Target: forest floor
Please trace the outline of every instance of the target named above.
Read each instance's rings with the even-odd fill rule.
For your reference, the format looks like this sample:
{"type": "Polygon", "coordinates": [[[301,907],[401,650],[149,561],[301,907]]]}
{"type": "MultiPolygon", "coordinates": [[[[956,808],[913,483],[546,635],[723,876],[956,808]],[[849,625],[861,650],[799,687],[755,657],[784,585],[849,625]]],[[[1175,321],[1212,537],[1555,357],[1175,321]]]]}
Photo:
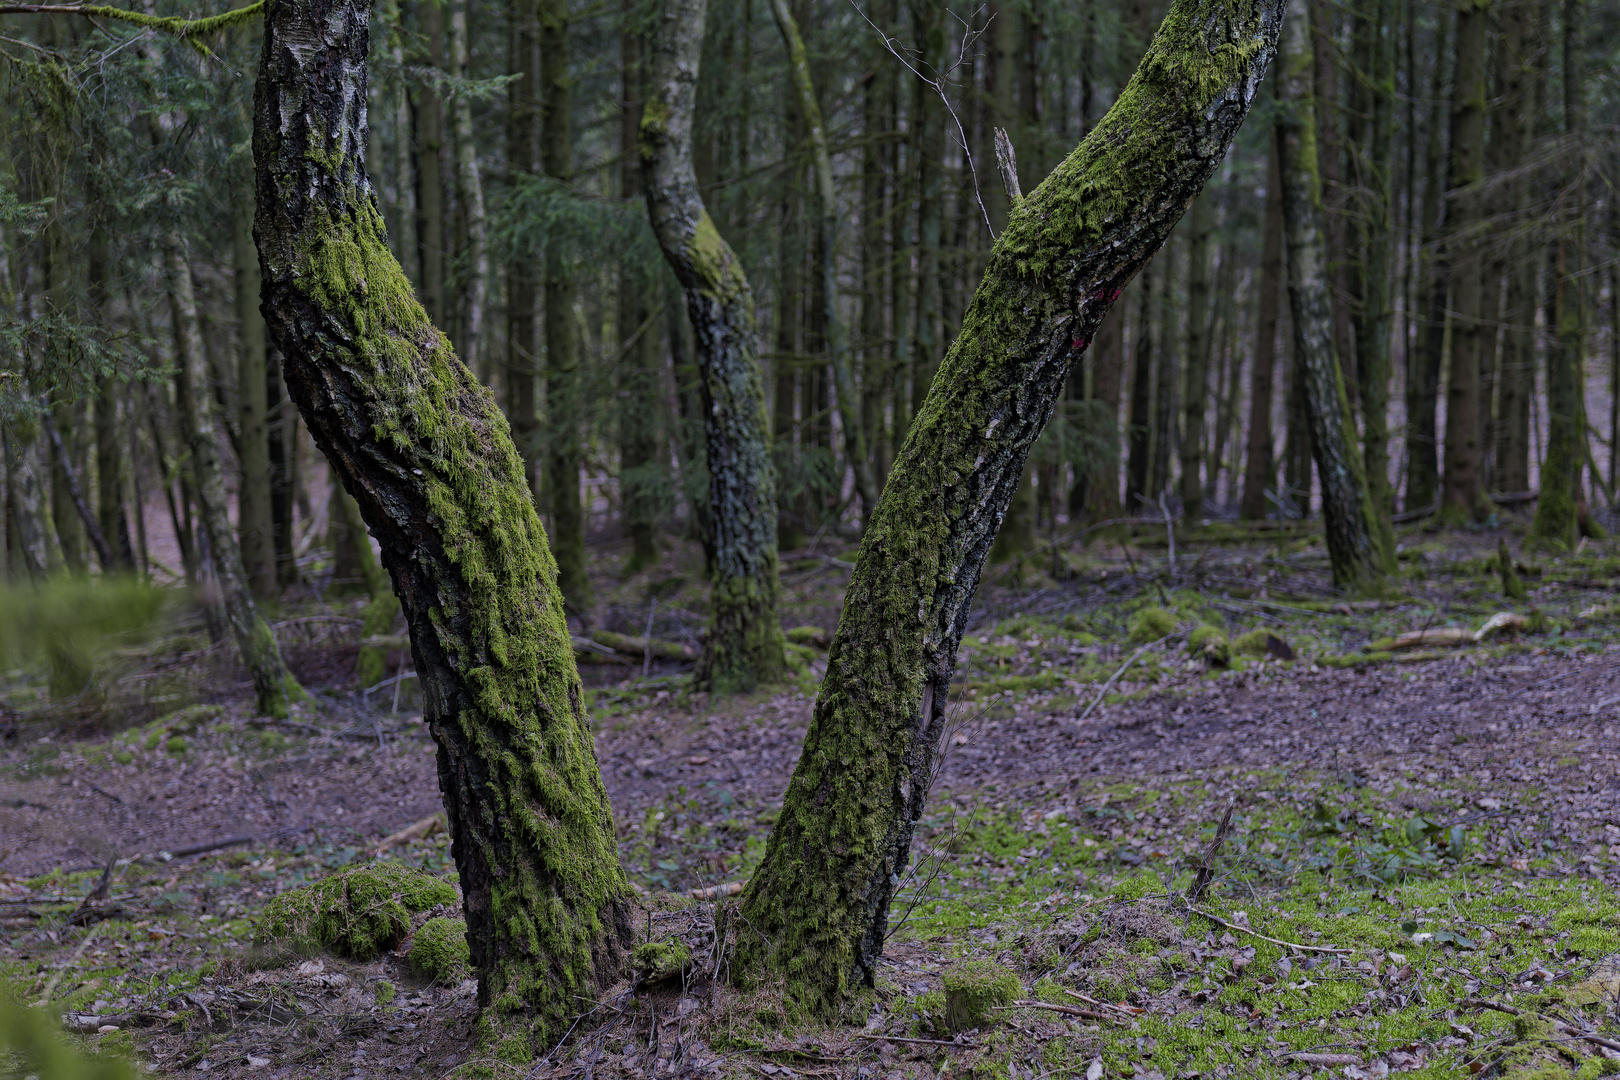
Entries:
{"type": "MultiPolygon", "coordinates": [[[[557,1047],[522,1070],[481,1059],[473,1042],[474,983],[414,977],[401,949],[365,963],[259,942],[257,914],[272,896],[378,857],[453,876],[443,833],[426,832],[376,853],[383,838],[437,811],[435,758],[408,678],[364,694],[351,685],[356,626],[345,603],[315,595],[288,607],[278,627],[288,659],[320,704],[281,724],[251,717],[246,684],[190,620],[173,616],[160,636],[111,655],[98,703],[46,703],[31,673],[8,674],[0,716],[0,976],[22,1000],[47,1002],[84,1044],[134,1055],[154,1072],[249,1077],[440,1076],[471,1068],[502,1076],[624,1078],[703,1075],[915,1080],[940,1076],[1168,1080],[1473,1074],[1594,1078],[1620,1069],[1620,548],[1603,541],[1563,559],[1519,557],[1528,599],[1505,601],[1495,569],[1498,534],[1404,533],[1398,597],[1350,606],[1332,597],[1320,548],[1301,528],[1257,535],[1219,524],[1177,531],[1173,560],[1162,530],[990,571],[961,654],[944,761],[894,916],[877,991],[848,1026],[793,1019],[771,991],[740,994],[696,964],[679,980],[612,993],[557,1047]],[[1273,634],[1272,654],[1215,664],[1188,659],[1184,633],[1200,623],[1273,634]],[[1532,616],[1530,629],[1462,647],[1388,648],[1399,632],[1480,625],[1504,610],[1532,616]],[[1129,639],[1143,607],[1165,607],[1180,635],[1143,648],[1129,639]],[[1184,896],[1229,807],[1232,815],[1201,903],[1184,896]],[[85,902],[108,866],[106,897],[85,902]]],[[[744,881],[760,856],[807,726],[823,653],[799,646],[795,686],[772,694],[714,701],[692,692],[679,665],[612,662],[587,668],[597,746],[644,932],[710,955],[716,903],[691,891],[744,881]]],[[[599,628],[692,641],[703,622],[700,562],[684,547],[636,578],[600,577],[599,628]]],[[[827,545],[783,558],[789,624],[833,628],[853,551],[827,545]]]]}

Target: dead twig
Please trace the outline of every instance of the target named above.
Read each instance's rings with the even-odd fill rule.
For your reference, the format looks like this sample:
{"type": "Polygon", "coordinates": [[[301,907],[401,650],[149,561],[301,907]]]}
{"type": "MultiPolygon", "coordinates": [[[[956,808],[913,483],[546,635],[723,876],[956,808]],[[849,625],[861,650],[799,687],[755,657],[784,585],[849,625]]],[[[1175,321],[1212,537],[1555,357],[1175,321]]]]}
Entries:
{"type": "Polygon", "coordinates": [[[1334,947],[1304,945],[1267,936],[1253,930],[1225,920],[1198,907],[1191,907],[1193,912],[1229,930],[1234,930],[1268,942],[1296,950],[1331,954],[1352,955],[1354,950],[1334,947]]]}
{"type": "Polygon", "coordinates": [[[1576,1039],[1582,1040],[1620,1053],[1620,1041],[1585,1032],[1570,1024],[1526,1010],[1480,998],[1469,998],[1457,1003],[1459,1008],[1481,1008],[1500,1012],[1513,1016],[1532,1015],[1548,1021],[1552,1026],[1576,1039]]]}
{"type": "Polygon", "coordinates": [[[856,1037],[869,1040],[893,1042],[907,1044],[934,1045],[957,1048],[972,1049],[977,1049],[979,1044],[936,1039],[916,1038],[868,1034],[861,1034],[856,1037]]]}
{"type": "Polygon", "coordinates": [[[1188,903],[1196,905],[1202,900],[1204,893],[1214,878],[1214,863],[1219,851],[1230,832],[1232,818],[1237,802],[1235,797],[1230,799],[1211,845],[1207,848],[1199,864],[1194,882],[1186,894],[1188,903]]]}
{"type": "Polygon", "coordinates": [[[1123,1024],[1127,1021],[1119,1016],[1068,1006],[1029,1000],[1017,1000],[1009,1006],[1001,1007],[1007,1009],[1029,1008],[1056,1012],[1065,1015],[1113,1023],[1123,1024]]]}
{"type": "Polygon", "coordinates": [[[1131,656],[1106,682],[1090,705],[1078,718],[1077,722],[1084,722],[1091,713],[1103,699],[1114,684],[1134,663],[1139,657],[1149,650],[1168,641],[1177,636],[1176,631],[1153,642],[1144,645],[1134,652],[1131,656]]]}

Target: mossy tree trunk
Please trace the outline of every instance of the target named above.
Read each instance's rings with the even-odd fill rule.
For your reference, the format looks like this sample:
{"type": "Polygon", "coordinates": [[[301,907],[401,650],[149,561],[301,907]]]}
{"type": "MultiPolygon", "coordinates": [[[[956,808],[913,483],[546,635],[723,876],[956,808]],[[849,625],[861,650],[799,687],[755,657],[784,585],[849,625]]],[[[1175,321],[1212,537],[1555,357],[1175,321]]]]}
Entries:
{"type": "Polygon", "coordinates": [[[504,416],[426,316],[386,243],[380,210],[364,168],[368,16],[367,0],[271,0],[255,102],[256,222],[267,323],[284,358],[288,387],[315,438],[376,536],[407,619],[448,814],[487,1037],[503,1039],[499,1054],[530,1060],[532,1043],[559,1038],[579,1006],[619,976],[629,935],[626,881],[616,858],[611,812],[597,765],[552,560],[504,416]]]}
{"type": "Polygon", "coordinates": [[[763,862],[740,902],[734,970],[743,976],[770,970],[785,978],[791,996],[820,1012],[833,1013],[852,991],[874,982],[892,900],[905,874],[913,831],[931,786],[956,653],[983,564],[1028,456],[1080,356],[1127,281],[1142,268],[1213,173],[1245,115],[1274,48],[1282,6],[1272,0],[1177,0],[1130,84],[1106,117],[1054,173],[1014,209],[930,392],[913,425],[865,534],[807,739],[763,862]]]}
{"type": "Polygon", "coordinates": [[[283,665],[273,632],[254,603],[230,515],[220,454],[216,410],[189,265],[180,241],[169,237],[163,246],[176,350],[178,399],[177,407],[196,482],[201,529],[217,576],[225,618],[254,687],[257,708],[261,715],[285,716],[289,705],[305,700],[305,693],[283,665]]]}
{"type": "Polygon", "coordinates": [[[46,502],[40,457],[41,427],[36,417],[19,413],[3,431],[6,456],[8,491],[11,503],[12,547],[19,553],[22,570],[34,581],[44,580],[60,566],[60,556],[46,517],[46,502]]]}
{"type": "Polygon", "coordinates": [[[1311,446],[1322,488],[1324,526],[1334,581],[1339,588],[1356,593],[1380,592],[1387,558],[1380,547],[1348,396],[1336,349],[1328,286],[1326,234],[1316,154],[1314,92],[1312,84],[1308,0],[1292,0],[1283,36],[1278,132],[1290,303],[1295,347],[1309,421],[1311,446]]]}
{"type": "Polygon", "coordinates": [[[640,130],[645,195],[653,230],[680,284],[695,341],[703,405],[713,552],[713,620],[698,671],[699,686],[716,691],[743,691],[778,681],[783,673],[783,636],[778,615],[777,510],[752,293],[739,259],[719,233],[699,194],[692,156],[695,97],[706,15],[707,0],[667,0],[651,56],[648,98],[640,130]]]}
{"type": "Polygon", "coordinates": [[[813,173],[817,195],[819,254],[825,339],[836,390],[841,425],[864,521],[869,516],[877,498],[877,484],[863,424],[848,345],[848,334],[838,300],[837,252],[839,215],[829,146],[810,70],[810,61],[799,29],[785,0],[771,0],[772,10],[786,48],[792,84],[811,147],[813,173]]]}

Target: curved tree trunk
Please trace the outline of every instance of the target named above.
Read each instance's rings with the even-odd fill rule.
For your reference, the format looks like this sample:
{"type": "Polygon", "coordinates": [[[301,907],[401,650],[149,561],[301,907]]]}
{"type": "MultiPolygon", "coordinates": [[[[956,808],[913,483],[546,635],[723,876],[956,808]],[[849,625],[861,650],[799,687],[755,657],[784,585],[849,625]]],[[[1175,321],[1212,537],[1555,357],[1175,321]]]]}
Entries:
{"type": "Polygon", "coordinates": [[[273,632],[253,601],[230,516],[219,449],[214,397],[208,390],[210,382],[189,265],[179,240],[171,237],[163,244],[177,356],[179,398],[177,406],[196,478],[200,522],[219,582],[226,620],[254,687],[257,708],[262,715],[285,716],[291,703],[305,701],[305,692],[283,666],[273,632]]]}
{"type": "Polygon", "coordinates": [[[697,675],[699,686],[724,693],[779,681],[783,671],[783,635],[778,616],[777,511],[752,293],[738,258],[719,233],[702,202],[692,161],[693,112],[708,0],[669,0],[655,41],[649,76],[649,95],[640,130],[645,192],[652,228],[681,286],[694,335],[703,399],[714,557],[712,625],[697,675]]]}
{"type": "Polygon", "coordinates": [[[772,969],[786,978],[791,995],[817,1011],[833,1013],[850,990],[873,983],[888,924],[889,906],[906,870],[913,830],[931,785],[956,653],[983,564],[1032,446],[1047,422],[1075,360],[1089,344],[1120,290],[1157,249],[1216,168],[1247,112],[1274,47],[1281,13],[1279,0],[1177,0],[1134,78],[1109,114],[1052,175],[1013,210],[953,344],[914,423],[865,533],[807,740],[762,864],[741,901],[734,971],[772,969]]]}
{"type": "Polygon", "coordinates": [[[364,167],[368,0],[274,0],[268,11],[255,103],[256,221],[266,321],[284,358],[288,387],[312,433],[376,536],[408,622],[463,892],[469,942],[490,1037],[514,1040],[496,1053],[528,1053],[529,1042],[559,1038],[578,1005],[617,978],[628,939],[628,885],[617,862],[611,813],[596,761],[551,556],[505,418],[426,315],[385,242],[383,222],[364,167]]]}
{"type": "Polygon", "coordinates": [[[791,77],[811,145],[814,177],[817,191],[819,239],[826,342],[834,378],[846,448],[854,473],[856,491],[860,500],[863,525],[870,516],[877,497],[877,484],[861,416],[848,347],[848,335],[839,305],[836,260],[839,216],[830,153],[803,39],[785,0],[771,0],[772,9],[787,51],[791,77]]]}
{"type": "Polygon", "coordinates": [[[1308,0],[1291,0],[1283,37],[1278,130],[1289,291],[1295,345],[1309,420],[1312,451],[1321,485],[1325,532],[1335,585],[1353,593],[1375,593],[1381,589],[1385,562],[1374,525],[1361,454],[1357,453],[1354,423],[1336,349],[1328,288],[1326,239],[1314,134],[1315,116],[1311,69],[1308,0]]]}

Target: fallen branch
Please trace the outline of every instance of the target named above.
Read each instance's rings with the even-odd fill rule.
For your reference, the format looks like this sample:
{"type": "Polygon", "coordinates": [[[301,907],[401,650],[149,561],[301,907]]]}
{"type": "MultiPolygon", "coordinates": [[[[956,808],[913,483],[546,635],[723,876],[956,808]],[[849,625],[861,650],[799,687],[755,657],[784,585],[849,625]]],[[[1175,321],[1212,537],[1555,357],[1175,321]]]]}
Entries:
{"type": "Polygon", "coordinates": [[[373,853],[378,856],[395,847],[415,839],[420,839],[446,830],[445,814],[441,811],[430,815],[390,835],[380,842],[373,853]]]}
{"type": "Polygon", "coordinates": [[[1473,1007],[1497,1011],[1513,1016],[1533,1015],[1546,1021],[1554,1027],[1568,1035],[1620,1053],[1620,1041],[1585,1032],[1570,1024],[1526,1010],[1480,998],[1469,998],[1457,1003],[1459,1008],[1473,1007]]]}
{"type": "Polygon", "coordinates": [[[694,661],[698,659],[697,649],[683,643],[654,639],[642,636],[631,636],[608,631],[597,631],[592,634],[592,643],[616,652],[639,657],[650,656],[680,661],[694,661]]]}
{"type": "Polygon", "coordinates": [[[1096,697],[1083,713],[1079,716],[1077,722],[1083,722],[1104,698],[1111,687],[1139,657],[1149,650],[1168,641],[1177,635],[1173,633],[1160,638],[1156,641],[1141,646],[1109,679],[1103,686],[1096,697]]]}
{"type": "Polygon", "coordinates": [[[693,889],[689,891],[689,895],[696,899],[712,899],[740,895],[745,888],[746,882],[736,881],[715,886],[693,889]]]}
{"type": "Polygon", "coordinates": [[[1343,955],[1352,955],[1354,950],[1336,947],[1304,945],[1267,936],[1253,930],[1225,920],[1194,905],[1190,910],[1226,929],[1249,935],[1258,939],[1289,948],[1304,951],[1343,955]]]}
{"type": "Polygon", "coordinates": [[[1321,1067],[1331,1067],[1353,1065],[1359,1065],[1363,1062],[1359,1055],[1326,1053],[1302,1052],[1293,1052],[1283,1055],[1283,1059],[1321,1067]]]}
{"type": "Polygon", "coordinates": [[[856,1037],[862,1039],[910,1044],[933,1045],[970,1049],[976,1049],[978,1044],[947,1040],[891,1036],[885,1035],[861,1034],[856,1037]]]}
{"type": "Polygon", "coordinates": [[[1460,627],[1427,628],[1402,634],[1386,641],[1375,642],[1373,647],[1388,651],[1396,651],[1427,646],[1450,647],[1482,643],[1499,633],[1514,633],[1529,629],[1529,620],[1525,616],[1510,612],[1501,612],[1491,617],[1477,632],[1460,627]]]}
{"type": "Polygon", "coordinates": [[[1138,1007],[1101,1001],[1083,993],[1064,987],[1064,992],[1070,996],[1102,1008],[1114,1009],[1128,1016],[1134,1016],[1144,1014],[1147,1010],[1138,1007]]]}
{"type": "Polygon", "coordinates": [[[1051,1011],[1070,1016],[1122,1024],[1126,1022],[1125,1018],[1080,1008],[1029,1000],[1017,1000],[1009,1006],[1001,1007],[1007,1009],[1027,1008],[1051,1011]]]}
{"type": "Polygon", "coordinates": [[[159,861],[168,862],[172,860],[206,853],[228,847],[254,843],[257,838],[250,836],[237,836],[222,840],[195,845],[170,851],[166,850],[159,850],[155,856],[159,861]]]}

